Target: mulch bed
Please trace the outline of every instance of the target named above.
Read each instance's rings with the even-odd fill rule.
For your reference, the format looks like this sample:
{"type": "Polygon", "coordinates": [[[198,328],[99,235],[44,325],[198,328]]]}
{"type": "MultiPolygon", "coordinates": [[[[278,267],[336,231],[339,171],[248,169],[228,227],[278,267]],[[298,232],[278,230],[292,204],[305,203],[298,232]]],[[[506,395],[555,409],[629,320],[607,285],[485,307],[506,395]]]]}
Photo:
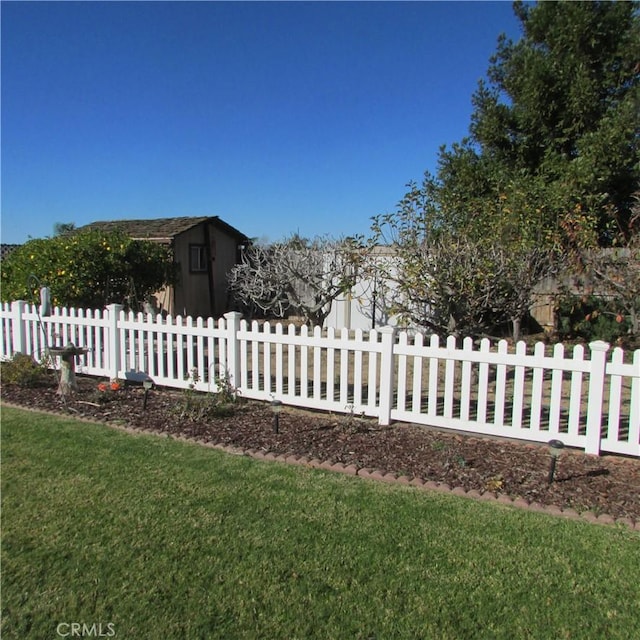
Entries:
{"type": "Polygon", "coordinates": [[[284,407],[280,416],[278,434],[274,429],[274,416],[268,403],[239,400],[229,415],[203,415],[210,406],[210,398],[202,400],[201,394],[164,388],[154,388],[149,392],[147,406],[143,411],[144,391],[141,386],[127,384],[115,391],[99,391],[96,378],[78,377],[80,391],[63,401],[56,393],[55,384],[31,388],[2,385],[2,400],[6,403],[100,421],[138,430],[148,430],[176,437],[182,436],[255,454],[302,457],[358,469],[403,476],[406,481],[441,483],[476,496],[516,499],[516,504],[533,503],[533,507],[549,507],[603,522],[615,521],[640,528],[640,459],[612,455],[590,456],[578,451],[565,450],[559,458],[553,483],[548,482],[550,458],[547,446],[500,439],[476,437],[400,423],[381,428],[374,420],[305,411],[284,407]]]}

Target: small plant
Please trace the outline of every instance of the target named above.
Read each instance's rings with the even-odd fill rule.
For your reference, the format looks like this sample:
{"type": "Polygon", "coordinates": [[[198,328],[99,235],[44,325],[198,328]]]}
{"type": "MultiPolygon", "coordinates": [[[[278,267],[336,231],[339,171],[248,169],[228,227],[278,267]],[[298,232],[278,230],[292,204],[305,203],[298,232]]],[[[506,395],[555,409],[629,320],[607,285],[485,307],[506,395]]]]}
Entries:
{"type": "Polygon", "coordinates": [[[455,457],[455,461],[456,465],[462,468],[466,467],[468,463],[464,456],[460,455],[456,455],[455,457]]]}
{"type": "Polygon", "coordinates": [[[223,373],[215,378],[217,390],[216,394],[219,404],[232,404],[237,402],[240,391],[232,385],[229,375],[227,373],[223,373]]]}
{"type": "Polygon", "coordinates": [[[41,362],[37,362],[33,357],[22,353],[16,353],[10,361],[2,362],[1,368],[2,380],[4,384],[14,385],[22,387],[36,387],[46,383],[48,378],[47,361],[46,359],[41,362]]]}
{"type": "Polygon", "coordinates": [[[366,422],[363,420],[364,416],[364,412],[358,416],[355,412],[355,407],[353,404],[349,404],[345,407],[348,412],[344,418],[344,424],[347,430],[355,433],[360,432],[367,431],[368,428],[366,422]]]}
{"type": "Polygon", "coordinates": [[[124,385],[122,381],[117,379],[112,379],[108,381],[102,381],[97,384],[96,390],[92,395],[92,399],[99,404],[106,404],[116,399],[119,392],[123,389],[124,385]]]}
{"type": "Polygon", "coordinates": [[[228,376],[224,375],[216,379],[216,384],[218,391],[214,393],[198,392],[195,388],[200,379],[197,369],[193,368],[186,378],[189,387],[183,391],[180,402],[175,406],[174,411],[179,418],[197,422],[210,418],[229,416],[235,412],[238,396],[238,390],[231,385],[228,376]]]}
{"type": "Polygon", "coordinates": [[[432,443],[432,449],[437,452],[442,452],[447,451],[449,447],[447,443],[441,440],[437,440],[432,443]]]}
{"type": "Polygon", "coordinates": [[[107,383],[108,382],[102,382],[97,385],[98,390],[101,392],[106,393],[110,391],[115,392],[122,388],[122,384],[120,380],[116,379],[113,379],[107,383]]]}
{"type": "Polygon", "coordinates": [[[503,488],[504,482],[503,476],[499,474],[492,477],[487,480],[485,484],[485,491],[495,493],[499,491],[503,488]]]}

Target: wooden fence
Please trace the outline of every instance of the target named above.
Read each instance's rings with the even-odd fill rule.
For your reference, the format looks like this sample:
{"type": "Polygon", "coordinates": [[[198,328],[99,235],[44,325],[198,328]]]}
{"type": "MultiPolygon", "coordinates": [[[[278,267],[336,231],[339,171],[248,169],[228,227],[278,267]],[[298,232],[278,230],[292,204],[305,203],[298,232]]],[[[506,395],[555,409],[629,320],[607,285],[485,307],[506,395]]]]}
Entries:
{"type": "Polygon", "coordinates": [[[43,358],[48,347],[71,343],[88,348],[88,354],[79,359],[78,370],[89,375],[134,380],[150,377],[158,385],[215,392],[223,381],[235,387],[242,397],[267,401],[277,399],[288,405],[378,418],[381,425],[402,421],[467,432],[541,442],[557,439],[593,454],[608,452],[640,457],[640,349],[630,354],[600,341],[567,349],[561,343],[551,347],[540,342],[529,350],[523,341],[511,348],[505,340],[492,347],[488,340],[481,341],[431,338],[386,327],[376,330],[341,330],[249,323],[233,312],[217,320],[125,313],[119,305],[110,305],[106,310],[54,309],[52,315],[41,318],[38,308],[19,301],[0,305],[0,358],[7,359],[17,351],[43,358]]]}

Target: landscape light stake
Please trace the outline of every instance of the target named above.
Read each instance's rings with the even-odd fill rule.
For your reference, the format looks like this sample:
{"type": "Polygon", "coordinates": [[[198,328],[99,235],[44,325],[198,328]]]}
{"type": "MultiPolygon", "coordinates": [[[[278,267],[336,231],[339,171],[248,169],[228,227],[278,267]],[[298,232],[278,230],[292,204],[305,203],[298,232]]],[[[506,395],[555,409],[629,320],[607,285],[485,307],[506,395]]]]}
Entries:
{"type": "Polygon", "coordinates": [[[143,382],[144,391],[143,406],[143,411],[146,411],[149,392],[152,388],[153,384],[152,380],[146,378],[143,382]]]}
{"type": "Polygon", "coordinates": [[[279,418],[282,407],[282,402],[278,400],[273,400],[271,403],[271,408],[274,414],[274,428],[273,426],[274,433],[279,434],[279,418]]]}
{"type": "Polygon", "coordinates": [[[548,484],[551,484],[553,482],[557,460],[560,455],[563,448],[564,448],[564,444],[561,440],[554,439],[547,442],[550,448],[551,458],[549,471],[548,478],[548,484]]]}

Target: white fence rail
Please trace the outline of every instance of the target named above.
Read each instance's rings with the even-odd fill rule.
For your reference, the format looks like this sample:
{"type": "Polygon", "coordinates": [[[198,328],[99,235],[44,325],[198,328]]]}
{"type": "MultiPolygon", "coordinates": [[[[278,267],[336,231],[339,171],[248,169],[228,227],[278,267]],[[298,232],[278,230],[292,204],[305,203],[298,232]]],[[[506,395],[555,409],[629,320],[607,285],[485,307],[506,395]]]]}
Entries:
{"type": "Polygon", "coordinates": [[[395,420],[544,443],[555,438],[591,453],[610,452],[640,457],[640,349],[631,354],[600,341],[568,350],[560,343],[552,348],[540,342],[530,352],[522,341],[511,352],[505,340],[492,347],[487,339],[475,344],[469,337],[460,344],[451,336],[445,342],[388,328],[352,331],[249,323],[236,313],[209,320],[126,313],[116,304],[103,311],[55,308],[50,316],[40,317],[37,308],[19,301],[0,305],[0,358],[7,359],[17,351],[43,357],[48,347],[71,343],[89,350],[80,360],[77,370],[90,375],[137,380],[150,376],[159,385],[182,388],[192,385],[200,391],[216,391],[223,377],[245,397],[262,400],[277,399],[288,405],[375,417],[383,426],[395,420]]]}

